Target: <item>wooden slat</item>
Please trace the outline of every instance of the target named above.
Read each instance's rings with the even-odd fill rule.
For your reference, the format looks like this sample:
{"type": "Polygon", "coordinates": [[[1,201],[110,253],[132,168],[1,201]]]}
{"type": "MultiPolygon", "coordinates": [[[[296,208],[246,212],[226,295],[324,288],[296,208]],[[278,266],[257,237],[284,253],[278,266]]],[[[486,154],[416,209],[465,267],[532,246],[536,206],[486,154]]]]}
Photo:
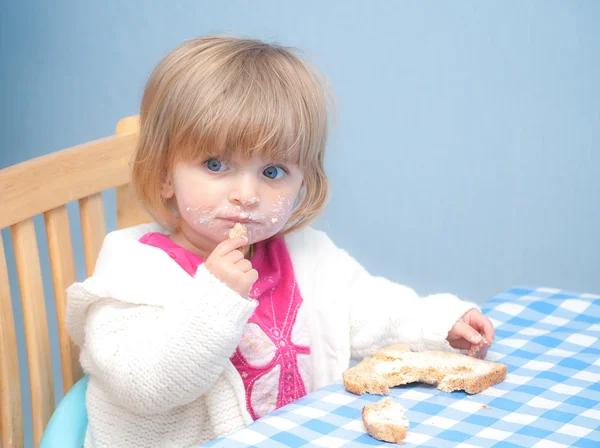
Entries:
{"type": "MultiPolygon", "coordinates": [[[[151,220],[137,200],[130,184],[116,187],[117,217],[117,225],[119,229],[125,228],[144,223],[150,222],[151,220]]],[[[118,122],[115,131],[117,135],[122,135],[139,133],[140,125],[139,116],[133,116],[124,118],[118,122]]]]}
{"type": "Polygon", "coordinates": [[[121,229],[145,223],[151,222],[151,220],[137,200],[130,184],[121,186],[116,188],[117,216],[117,225],[119,229],[121,229]]]}
{"type": "Polygon", "coordinates": [[[121,119],[118,123],[116,127],[115,133],[118,135],[131,134],[139,133],[140,127],[140,119],[139,115],[134,115],[136,116],[131,116],[121,119]]]}
{"type": "Polygon", "coordinates": [[[45,302],[38,250],[33,219],[30,218],[14,225],[11,228],[21,299],[29,369],[31,396],[34,445],[38,446],[45,428],[54,408],[53,383],[50,356],[50,347],[48,333],[45,302]]]}
{"type": "Polygon", "coordinates": [[[88,276],[92,276],[99,251],[100,251],[103,240],[106,234],[106,229],[102,196],[98,193],[82,199],[79,202],[81,224],[84,248],[84,253],[86,265],[86,271],[88,276]]]}
{"type": "Polygon", "coordinates": [[[79,349],[71,340],[67,332],[65,324],[66,302],[66,289],[76,281],[76,275],[67,210],[66,206],[61,206],[44,214],[55,299],[62,368],[63,390],[66,395],[72,386],[83,374],[79,361],[79,349]]]}
{"type": "Polygon", "coordinates": [[[21,401],[21,392],[18,361],[18,356],[12,304],[3,241],[0,233],[0,438],[2,447],[22,448],[24,444],[23,423],[21,401]]]}
{"type": "Polygon", "coordinates": [[[129,168],[127,164],[135,148],[138,134],[128,134],[102,139],[34,159],[0,170],[0,230],[31,217],[73,201],[128,183],[130,178],[129,168]]]}

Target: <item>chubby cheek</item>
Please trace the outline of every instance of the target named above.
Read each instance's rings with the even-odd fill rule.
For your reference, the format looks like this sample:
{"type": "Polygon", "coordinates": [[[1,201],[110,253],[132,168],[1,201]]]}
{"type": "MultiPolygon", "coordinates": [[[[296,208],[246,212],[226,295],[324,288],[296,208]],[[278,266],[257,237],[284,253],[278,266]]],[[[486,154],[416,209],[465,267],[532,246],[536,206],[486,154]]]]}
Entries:
{"type": "Polygon", "coordinates": [[[266,239],[279,233],[285,226],[293,211],[295,200],[295,198],[291,199],[285,195],[277,195],[276,199],[271,199],[263,210],[264,216],[260,225],[253,229],[251,224],[248,229],[250,242],[257,242],[266,239]]]}
{"type": "Polygon", "coordinates": [[[211,190],[201,185],[191,188],[178,188],[175,184],[175,194],[180,215],[183,220],[191,227],[198,230],[211,226],[216,216],[216,212],[211,195],[205,193],[211,190]]]}
{"type": "Polygon", "coordinates": [[[212,207],[205,205],[191,205],[198,203],[194,201],[189,203],[181,204],[179,206],[182,219],[184,219],[189,226],[196,230],[199,230],[212,227],[217,214],[212,207]]]}

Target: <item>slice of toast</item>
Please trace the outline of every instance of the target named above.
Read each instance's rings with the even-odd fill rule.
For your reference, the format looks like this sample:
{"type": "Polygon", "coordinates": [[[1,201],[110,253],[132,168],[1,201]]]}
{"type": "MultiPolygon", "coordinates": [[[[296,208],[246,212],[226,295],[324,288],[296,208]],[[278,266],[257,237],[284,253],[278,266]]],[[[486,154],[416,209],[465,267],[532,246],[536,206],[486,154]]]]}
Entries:
{"type": "Polygon", "coordinates": [[[437,351],[413,352],[405,345],[395,345],[377,351],[353,367],[346,370],[343,374],[344,387],[350,392],[360,395],[365,393],[385,395],[389,393],[389,387],[418,382],[436,385],[438,389],[448,392],[463,390],[470,394],[476,394],[504,380],[507,373],[507,365],[482,360],[455,353],[437,351]]]}
{"type": "Polygon", "coordinates": [[[362,411],[362,417],[367,433],[378,440],[395,443],[401,443],[405,439],[407,431],[409,428],[409,422],[404,415],[404,408],[399,404],[393,402],[392,398],[388,397],[382,399],[378,402],[364,407],[362,411]]]}

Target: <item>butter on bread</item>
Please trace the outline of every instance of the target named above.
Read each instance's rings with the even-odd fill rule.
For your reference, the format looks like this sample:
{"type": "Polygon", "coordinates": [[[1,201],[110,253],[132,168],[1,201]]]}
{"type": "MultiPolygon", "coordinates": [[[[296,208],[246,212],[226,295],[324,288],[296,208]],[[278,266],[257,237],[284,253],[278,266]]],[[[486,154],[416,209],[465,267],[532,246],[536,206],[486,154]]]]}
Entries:
{"type": "Polygon", "coordinates": [[[463,390],[470,394],[476,394],[504,380],[507,373],[507,366],[503,364],[481,360],[457,353],[437,351],[413,352],[406,345],[395,345],[377,351],[354,366],[342,373],[345,388],[350,392],[360,395],[365,393],[385,395],[389,393],[389,388],[410,383],[419,382],[436,385],[438,389],[448,392],[463,390]]]}
{"type": "Polygon", "coordinates": [[[363,407],[362,412],[362,419],[367,432],[371,436],[376,439],[399,444],[405,439],[407,431],[409,428],[409,422],[404,415],[404,408],[399,404],[394,402],[391,397],[386,397],[376,403],[363,407]]]}
{"type": "Polygon", "coordinates": [[[232,239],[247,236],[247,229],[240,223],[236,223],[229,233],[229,238],[232,239]]]}

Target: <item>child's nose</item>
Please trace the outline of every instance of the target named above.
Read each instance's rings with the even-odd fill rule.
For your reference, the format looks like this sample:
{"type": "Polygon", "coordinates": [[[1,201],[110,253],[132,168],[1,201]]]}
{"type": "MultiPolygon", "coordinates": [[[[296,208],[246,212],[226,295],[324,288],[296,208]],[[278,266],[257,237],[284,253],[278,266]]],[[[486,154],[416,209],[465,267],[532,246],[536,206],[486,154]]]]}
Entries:
{"type": "Polygon", "coordinates": [[[242,176],[245,177],[238,181],[230,193],[230,202],[247,207],[257,205],[260,201],[258,197],[258,189],[255,181],[248,178],[251,176],[242,176]]]}

